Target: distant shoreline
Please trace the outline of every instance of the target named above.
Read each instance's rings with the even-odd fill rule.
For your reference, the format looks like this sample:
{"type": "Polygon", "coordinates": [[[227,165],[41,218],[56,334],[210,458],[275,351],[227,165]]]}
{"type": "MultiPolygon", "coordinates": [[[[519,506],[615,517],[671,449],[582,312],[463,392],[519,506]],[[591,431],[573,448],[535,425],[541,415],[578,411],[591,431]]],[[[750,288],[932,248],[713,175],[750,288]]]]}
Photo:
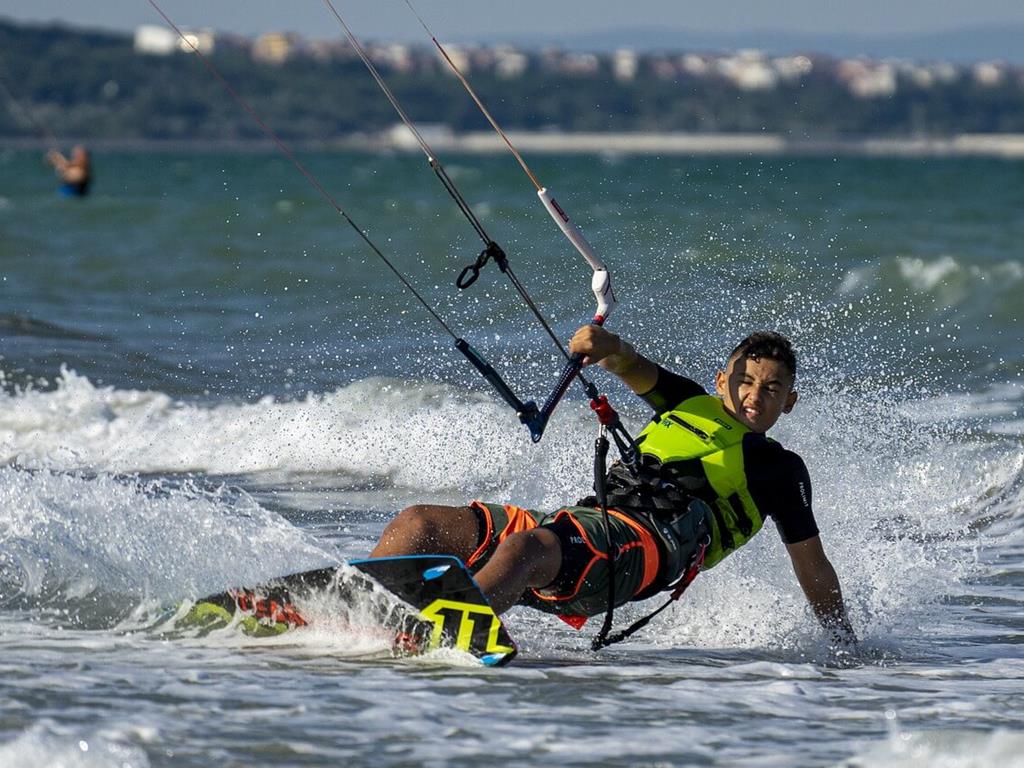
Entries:
{"type": "MultiPolygon", "coordinates": [[[[804,156],[907,157],[983,157],[1024,160],[1024,134],[963,134],[947,137],[869,137],[822,139],[788,137],[776,134],[694,133],[588,133],[508,131],[509,140],[521,151],[539,154],[604,154],[702,156],[804,156]]],[[[229,151],[246,152],[275,151],[270,141],[237,141],[124,139],[120,140],[63,138],[62,144],[84,143],[94,150],[157,151],[229,151]]],[[[393,129],[376,134],[361,134],[320,142],[296,142],[289,145],[296,149],[378,152],[419,152],[419,147],[410,135],[393,129]]],[[[425,139],[435,151],[488,154],[507,151],[501,139],[493,132],[471,132],[458,134],[442,130],[424,132],[425,139]]],[[[38,139],[0,139],[0,149],[45,149],[50,145],[38,139]]]]}

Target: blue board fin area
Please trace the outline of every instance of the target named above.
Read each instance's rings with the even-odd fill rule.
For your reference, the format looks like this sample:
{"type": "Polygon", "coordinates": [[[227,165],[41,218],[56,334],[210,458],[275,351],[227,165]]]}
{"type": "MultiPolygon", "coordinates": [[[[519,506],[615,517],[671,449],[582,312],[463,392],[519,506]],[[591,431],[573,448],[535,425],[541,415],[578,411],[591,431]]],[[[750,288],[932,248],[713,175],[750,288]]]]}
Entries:
{"type": "Polygon", "coordinates": [[[347,604],[357,601],[368,606],[373,617],[395,633],[393,648],[394,655],[412,655],[439,648],[454,648],[469,653],[488,666],[500,666],[512,660],[517,651],[511,637],[466,568],[458,558],[439,554],[353,560],[349,564],[352,568],[333,566],[276,578],[256,587],[234,589],[199,599],[182,621],[193,626],[206,627],[224,626],[236,618],[243,631],[255,636],[276,635],[310,623],[300,608],[302,599],[327,593],[347,604]],[[415,610],[396,613],[394,600],[381,592],[380,587],[415,610]]]}

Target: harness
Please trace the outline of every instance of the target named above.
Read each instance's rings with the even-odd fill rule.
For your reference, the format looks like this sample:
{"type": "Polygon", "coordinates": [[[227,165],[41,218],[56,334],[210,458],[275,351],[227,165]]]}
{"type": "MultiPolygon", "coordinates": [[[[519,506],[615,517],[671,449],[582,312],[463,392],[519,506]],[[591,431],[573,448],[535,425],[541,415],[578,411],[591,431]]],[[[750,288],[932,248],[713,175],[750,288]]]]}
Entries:
{"type": "MultiPolygon", "coordinates": [[[[637,514],[645,514],[657,522],[653,529],[663,537],[667,527],[685,542],[690,532],[686,526],[680,527],[678,511],[688,507],[692,499],[699,499],[709,507],[711,540],[705,555],[704,568],[710,568],[750,539],[762,527],[764,520],[748,489],[744,462],[743,441],[752,431],[728,413],[719,399],[709,395],[699,395],[687,399],[671,410],[660,414],[639,434],[636,441],[640,456],[636,472],[616,464],[610,471],[608,502],[610,506],[637,514]]],[[[685,566],[668,547],[669,559],[666,570],[668,584],[685,566]]]]}
{"type": "Polygon", "coordinates": [[[596,648],[626,639],[679,598],[701,569],[712,567],[752,537],[763,524],[763,518],[749,492],[744,468],[743,440],[752,431],[728,413],[719,399],[705,394],[689,398],[658,416],[639,434],[635,442],[638,455],[631,467],[617,461],[609,472],[605,487],[607,505],[643,521],[659,540],[664,558],[659,577],[651,587],[633,598],[643,600],[661,591],[672,590],[669,600],[659,608],[610,638],[600,634],[592,644],[596,648]]]}

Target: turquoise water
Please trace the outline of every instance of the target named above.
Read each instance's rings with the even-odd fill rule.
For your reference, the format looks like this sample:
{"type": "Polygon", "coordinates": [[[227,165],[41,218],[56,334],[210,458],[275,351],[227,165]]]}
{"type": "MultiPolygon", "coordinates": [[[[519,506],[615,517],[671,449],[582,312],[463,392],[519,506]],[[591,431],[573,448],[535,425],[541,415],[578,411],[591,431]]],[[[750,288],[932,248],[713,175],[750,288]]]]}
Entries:
{"type": "MultiPolygon", "coordinates": [[[[452,657],[393,663],[373,641],[332,623],[282,640],[253,640],[233,633],[181,638],[159,623],[176,601],[233,585],[366,553],[392,512],[413,501],[461,502],[474,496],[550,507],[587,493],[594,426],[581,393],[572,392],[538,447],[453,349],[450,340],[286,160],[275,153],[97,151],[94,195],[84,200],[61,199],[37,152],[0,152],[0,669],[0,764],[139,765],[364,764],[769,765],[1024,765],[1022,507],[1024,372],[1024,165],[999,161],[824,158],[541,156],[529,160],[608,263],[621,304],[608,323],[648,355],[707,384],[728,348],[751,329],[770,326],[791,335],[799,349],[801,402],[775,435],[805,457],[812,473],[817,518],[865,647],[860,658],[836,657],[810,617],[772,530],[699,580],[678,607],[635,641],[594,655],[588,637],[522,609],[508,616],[522,655],[508,670],[480,670],[452,657]]],[[[523,397],[543,397],[560,367],[558,354],[492,265],[468,292],[453,283],[481,246],[419,156],[322,153],[302,153],[301,159],[451,325],[492,359],[523,397]]],[[[454,156],[445,165],[563,340],[593,312],[588,268],[552,225],[515,162],[506,156],[454,156]]],[[[593,376],[636,428],[647,412],[599,371],[593,376]]]]}

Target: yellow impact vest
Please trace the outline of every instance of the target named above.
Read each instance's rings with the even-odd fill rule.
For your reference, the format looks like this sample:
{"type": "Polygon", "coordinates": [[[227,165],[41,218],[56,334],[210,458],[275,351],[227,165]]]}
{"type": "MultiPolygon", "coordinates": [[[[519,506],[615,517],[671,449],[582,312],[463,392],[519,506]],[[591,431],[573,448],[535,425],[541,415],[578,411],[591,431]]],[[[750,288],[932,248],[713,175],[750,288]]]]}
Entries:
{"type": "Polygon", "coordinates": [[[698,395],[685,400],[673,409],[663,413],[638,435],[639,450],[643,456],[656,458],[663,467],[663,475],[697,476],[707,480],[707,486],[693,493],[708,503],[713,513],[711,543],[705,555],[704,568],[712,567],[734,550],[748,541],[763,525],[763,518],[749,492],[744,463],[743,438],[752,431],[728,413],[720,399],[709,395],[698,395]]]}

